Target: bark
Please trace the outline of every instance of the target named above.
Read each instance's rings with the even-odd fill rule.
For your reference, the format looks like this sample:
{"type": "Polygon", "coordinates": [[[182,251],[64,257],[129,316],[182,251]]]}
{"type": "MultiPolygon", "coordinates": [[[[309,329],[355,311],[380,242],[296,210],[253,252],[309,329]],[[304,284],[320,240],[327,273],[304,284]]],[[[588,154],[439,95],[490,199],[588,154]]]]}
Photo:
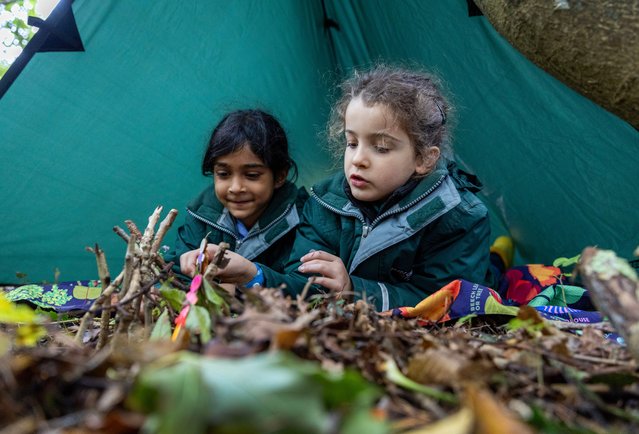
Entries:
{"type": "Polygon", "coordinates": [[[639,281],[633,268],[623,259],[619,258],[611,251],[586,248],[583,252],[580,262],[577,267],[577,271],[581,277],[585,286],[589,291],[593,302],[599,311],[607,316],[616,330],[625,340],[635,359],[639,361],[639,281]]]}
{"type": "Polygon", "coordinates": [[[500,33],[518,50],[537,65],[578,92],[625,120],[636,128],[639,128],[639,0],[474,0],[477,5],[495,28],[500,33]]]}

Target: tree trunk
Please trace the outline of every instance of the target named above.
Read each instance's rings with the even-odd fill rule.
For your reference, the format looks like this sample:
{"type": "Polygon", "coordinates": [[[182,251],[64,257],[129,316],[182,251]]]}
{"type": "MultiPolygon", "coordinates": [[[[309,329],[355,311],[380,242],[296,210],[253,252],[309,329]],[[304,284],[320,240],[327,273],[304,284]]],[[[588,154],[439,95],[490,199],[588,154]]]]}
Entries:
{"type": "Polygon", "coordinates": [[[639,0],[474,0],[477,5],[492,24],[512,45],[537,65],[572,88],[639,129],[639,0]]]}
{"type": "Polygon", "coordinates": [[[639,282],[635,270],[623,259],[617,257],[613,251],[599,250],[595,248],[586,248],[577,267],[577,272],[582,278],[585,287],[589,290],[593,302],[599,311],[607,316],[617,331],[625,340],[635,359],[639,361],[639,282]]]}

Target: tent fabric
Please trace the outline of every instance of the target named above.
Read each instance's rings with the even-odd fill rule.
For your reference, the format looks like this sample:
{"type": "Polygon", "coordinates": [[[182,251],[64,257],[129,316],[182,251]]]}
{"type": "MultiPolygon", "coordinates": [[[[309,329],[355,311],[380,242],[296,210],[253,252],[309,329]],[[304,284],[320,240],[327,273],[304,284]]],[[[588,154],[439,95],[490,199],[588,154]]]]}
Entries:
{"type": "MultiPolygon", "coordinates": [[[[421,66],[442,76],[457,111],[453,142],[460,164],[478,175],[485,185],[483,198],[491,211],[495,235],[511,234],[523,261],[548,263],[558,256],[573,256],[588,244],[613,249],[627,258],[639,242],[638,200],[632,184],[639,166],[639,134],[631,126],[563,85],[520,55],[481,16],[469,17],[465,0],[443,2],[363,0],[287,0],[193,1],[75,0],[72,7],[85,52],[36,53],[0,100],[0,128],[2,188],[0,192],[0,282],[20,282],[15,273],[24,273],[27,281],[53,280],[57,268],[60,280],[94,279],[97,274],[94,257],[84,248],[97,242],[105,251],[112,270],[121,267],[126,246],[110,229],[129,218],[142,227],[157,204],[184,212],[185,204],[210,181],[199,173],[200,159],[212,128],[226,111],[255,106],[272,112],[284,124],[300,174],[297,184],[309,186],[336,169],[321,138],[336,80],[353,69],[381,61],[421,66]]],[[[175,236],[172,230],[164,240],[169,244],[175,236]]]]}

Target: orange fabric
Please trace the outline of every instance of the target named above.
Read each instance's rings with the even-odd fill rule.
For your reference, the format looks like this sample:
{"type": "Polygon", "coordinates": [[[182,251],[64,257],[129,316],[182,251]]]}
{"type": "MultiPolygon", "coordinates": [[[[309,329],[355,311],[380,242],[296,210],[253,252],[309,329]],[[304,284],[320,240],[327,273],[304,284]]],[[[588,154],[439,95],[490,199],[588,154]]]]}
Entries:
{"type": "Polygon", "coordinates": [[[419,317],[422,320],[435,322],[440,321],[446,321],[451,304],[456,298],[459,292],[461,283],[458,279],[450,283],[423,300],[414,307],[404,307],[400,308],[404,317],[411,318],[419,317]]]}

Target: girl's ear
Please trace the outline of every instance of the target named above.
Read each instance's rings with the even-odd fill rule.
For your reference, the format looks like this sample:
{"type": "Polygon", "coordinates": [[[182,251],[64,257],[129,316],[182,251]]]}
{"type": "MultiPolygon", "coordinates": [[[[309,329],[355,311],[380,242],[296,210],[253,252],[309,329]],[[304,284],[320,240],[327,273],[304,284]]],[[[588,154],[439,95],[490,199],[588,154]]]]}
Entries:
{"type": "Polygon", "coordinates": [[[439,147],[432,146],[424,151],[419,153],[416,158],[416,165],[415,172],[419,175],[425,175],[431,172],[435,167],[440,156],[440,151],[439,147]]]}
{"type": "Polygon", "coordinates": [[[274,186],[276,189],[282,187],[285,183],[287,179],[288,175],[288,170],[284,170],[275,175],[275,184],[274,186]]]}

